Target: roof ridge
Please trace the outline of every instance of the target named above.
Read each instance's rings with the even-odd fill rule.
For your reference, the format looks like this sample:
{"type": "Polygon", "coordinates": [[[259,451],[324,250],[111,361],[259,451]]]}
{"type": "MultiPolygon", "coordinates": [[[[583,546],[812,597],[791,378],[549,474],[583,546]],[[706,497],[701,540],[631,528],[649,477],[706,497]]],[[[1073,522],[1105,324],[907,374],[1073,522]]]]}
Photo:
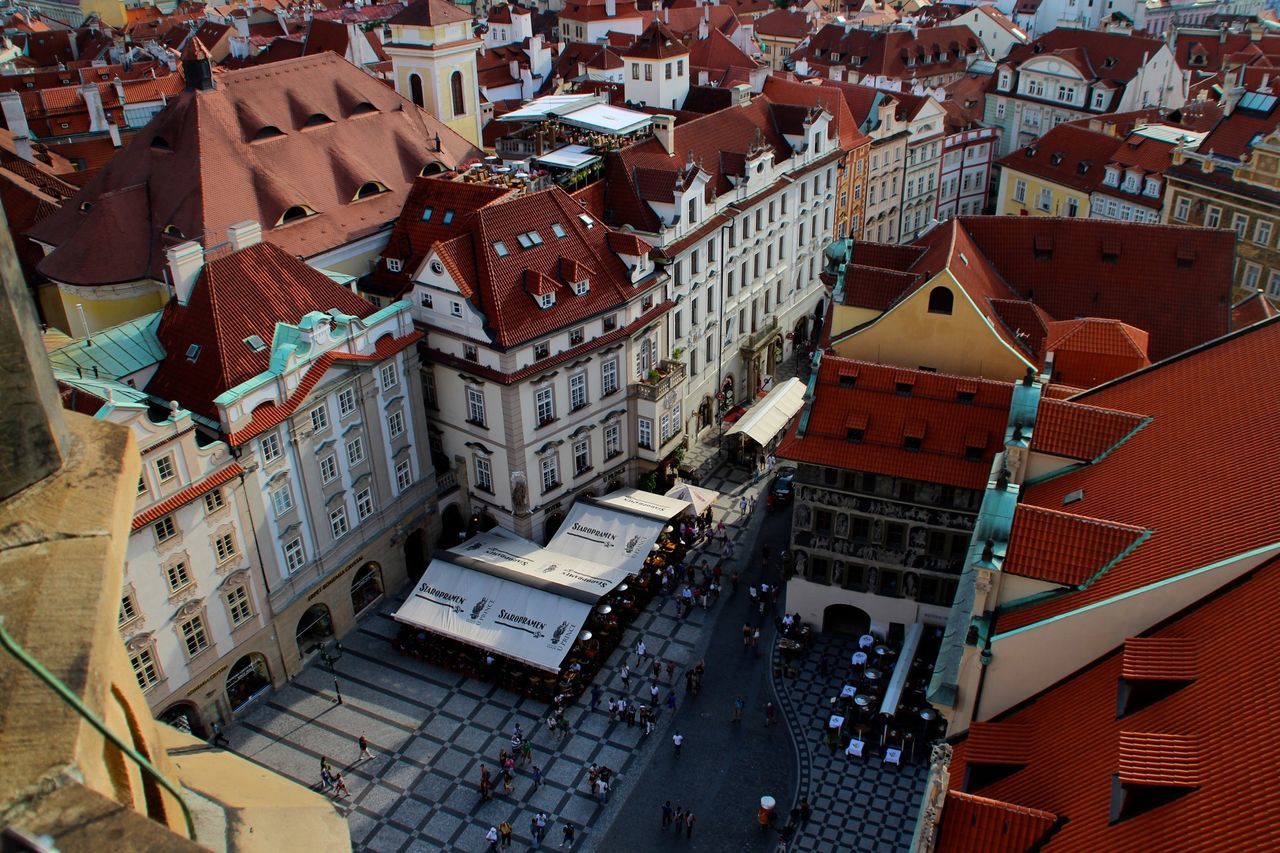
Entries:
{"type": "Polygon", "coordinates": [[[1041,513],[1060,517],[1087,524],[1094,524],[1126,532],[1141,533],[1149,532],[1149,529],[1139,525],[1134,525],[1066,511],[1032,504],[1019,504],[1015,512],[1041,513]]]}

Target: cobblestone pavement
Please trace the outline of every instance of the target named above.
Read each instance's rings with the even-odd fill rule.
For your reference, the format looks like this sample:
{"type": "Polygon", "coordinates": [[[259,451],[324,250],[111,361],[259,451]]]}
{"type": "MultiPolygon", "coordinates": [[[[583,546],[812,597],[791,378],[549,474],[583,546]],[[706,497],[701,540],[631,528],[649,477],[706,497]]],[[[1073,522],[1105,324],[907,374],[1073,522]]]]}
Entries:
{"type": "MultiPolygon", "coordinates": [[[[638,670],[633,648],[642,634],[649,654],[676,663],[677,699],[683,705],[683,671],[694,662],[705,624],[718,612],[695,609],[685,620],[676,620],[674,598],[658,596],[638,617],[595,681],[606,691],[599,710],[591,711],[589,689],[566,714],[572,729],[564,738],[552,735],[543,724],[549,706],[394,652],[390,642],[399,628],[392,618],[404,595],[379,603],[343,641],[343,653],[335,668],[345,703],[334,704],[333,675],[320,664],[310,663],[292,682],[269,694],[227,731],[232,750],[302,783],[317,788],[322,755],[343,773],[352,797],[337,801],[348,816],[354,848],[371,851],[485,850],[484,832],[506,820],[513,826],[516,848],[530,847],[530,817],[542,810],[551,818],[545,846],[559,845],[563,823],[573,823],[580,848],[597,849],[607,807],[587,794],[587,768],[593,761],[617,770],[612,799],[624,799],[651,752],[672,749],[666,729],[672,714],[664,709],[654,734],[644,738],[642,727],[610,722],[603,708],[609,696],[625,695],[647,703],[650,681],[633,674],[629,689],[623,687],[619,671],[624,659],[638,670]],[[513,793],[503,794],[495,762],[517,723],[533,735],[534,763],[542,769],[543,785],[534,791],[530,767],[518,768],[513,793]],[[487,763],[497,782],[493,799],[481,804],[477,788],[482,765],[487,763]],[[357,738],[366,735],[375,758],[358,760],[357,738]]],[[[744,552],[749,552],[755,529],[732,496],[724,495],[716,511],[744,552]]],[[[662,699],[669,690],[663,675],[662,699]]]]}
{"type": "Polygon", "coordinates": [[[838,635],[819,635],[812,651],[793,678],[774,679],[799,749],[801,772],[799,796],[808,798],[814,817],[792,841],[790,852],[848,850],[864,853],[890,853],[908,848],[928,776],[928,747],[918,749],[913,761],[900,767],[883,764],[878,753],[873,756],[870,738],[864,759],[848,759],[841,749],[833,753],[823,740],[830,698],[839,694],[843,682],[837,662],[847,662],[857,647],[857,638],[838,635]],[[830,676],[824,677],[819,674],[819,661],[824,654],[833,662],[830,676]]]}

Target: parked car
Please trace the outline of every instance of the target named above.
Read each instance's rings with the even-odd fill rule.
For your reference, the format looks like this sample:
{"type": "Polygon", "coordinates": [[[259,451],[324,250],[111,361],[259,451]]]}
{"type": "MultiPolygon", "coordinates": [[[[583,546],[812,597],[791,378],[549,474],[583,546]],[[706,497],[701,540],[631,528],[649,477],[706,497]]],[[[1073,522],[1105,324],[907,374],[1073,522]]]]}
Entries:
{"type": "Polygon", "coordinates": [[[797,471],[793,467],[779,471],[769,488],[767,505],[770,510],[780,508],[790,503],[794,496],[793,482],[797,471]]]}

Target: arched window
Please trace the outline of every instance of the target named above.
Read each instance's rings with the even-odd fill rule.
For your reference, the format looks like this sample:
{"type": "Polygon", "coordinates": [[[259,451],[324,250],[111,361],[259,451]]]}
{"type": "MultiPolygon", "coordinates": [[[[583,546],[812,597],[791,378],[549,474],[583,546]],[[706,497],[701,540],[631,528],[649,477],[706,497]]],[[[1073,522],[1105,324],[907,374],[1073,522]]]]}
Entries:
{"type": "Polygon", "coordinates": [[[952,314],[953,306],[953,294],[946,286],[937,286],[931,290],[929,295],[928,312],[948,315],[952,314]]]}
{"type": "Polygon", "coordinates": [[[424,106],[424,102],[423,89],[421,77],[414,72],[409,78],[411,100],[418,106],[424,106]]]}
{"type": "Polygon", "coordinates": [[[454,71],[451,76],[450,81],[452,100],[453,116],[463,116],[466,112],[462,76],[460,71],[454,71]]]}
{"type": "Polygon", "coordinates": [[[359,200],[370,196],[379,194],[388,190],[385,186],[375,181],[369,181],[362,184],[358,189],[354,196],[354,200],[359,200]]]}
{"type": "Polygon", "coordinates": [[[305,218],[313,212],[303,205],[295,205],[286,209],[282,214],[277,223],[277,226],[287,224],[305,218]]]}

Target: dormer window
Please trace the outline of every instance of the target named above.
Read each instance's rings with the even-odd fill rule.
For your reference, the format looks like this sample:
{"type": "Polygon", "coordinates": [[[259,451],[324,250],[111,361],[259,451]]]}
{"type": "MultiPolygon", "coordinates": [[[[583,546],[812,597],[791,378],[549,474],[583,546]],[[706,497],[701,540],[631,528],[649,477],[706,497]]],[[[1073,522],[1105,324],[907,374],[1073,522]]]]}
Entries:
{"type": "Polygon", "coordinates": [[[387,270],[392,273],[399,273],[402,269],[402,260],[397,258],[388,258],[386,261],[387,270]]]}
{"type": "Polygon", "coordinates": [[[584,280],[573,283],[574,293],[579,296],[584,296],[589,292],[590,286],[588,280],[584,280]]]}
{"type": "Polygon", "coordinates": [[[1160,192],[1160,179],[1149,177],[1146,178],[1143,192],[1146,196],[1154,198],[1158,197],[1160,192]]]}
{"type": "Polygon", "coordinates": [[[362,184],[357,190],[352,200],[356,201],[382,193],[387,191],[387,187],[376,181],[369,181],[362,184]]]}
{"type": "Polygon", "coordinates": [[[285,134],[281,129],[273,125],[266,125],[257,130],[250,141],[255,142],[261,141],[269,139],[283,137],[285,134]]]}
{"type": "Polygon", "coordinates": [[[305,205],[293,205],[286,209],[281,215],[276,224],[277,227],[289,224],[306,218],[315,214],[314,210],[305,205]]]}
{"type": "Polygon", "coordinates": [[[1139,175],[1131,173],[1126,176],[1123,189],[1127,192],[1137,193],[1139,189],[1139,175]]]}
{"type": "Polygon", "coordinates": [[[242,340],[245,344],[252,352],[259,353],[264,351],[268,348],[265,342],[258,334],[253,334],[242,340]]]}
{"type": "Polygon", "coordinates": [[[998,87],[1002,90],[1008,90],[1011,86],[1011,75],[1009,71],[1005,70],[1000,70],[998,87]]]}
{"type": "Polygon", "coordinates": [[[541,309],[548,309],[554,305],[555,299],[554,294],[539,294],[536,298],[541,309]]]}
{"type": "Polygon", "coordinates": [[[307,118],[302,127],[309,128],[317,127],[329,124],[333,124],[333,119],[322,113],[314,113],[307,118]]]}
{"type": "Polygon", "coordinates": [[[1112,167],[1108,167],[1104,179],[1104,184],[1108,186],[1117,186],[1119,182],[1119,170],[1112,167]]]}
{"type": "Polygon", "coordinates": [[[181,231],[176,225],[170,224],[164,227],[162,233],[167,236],[174,237],[180,239],[184,239],[184,236],[181,231]]]}

